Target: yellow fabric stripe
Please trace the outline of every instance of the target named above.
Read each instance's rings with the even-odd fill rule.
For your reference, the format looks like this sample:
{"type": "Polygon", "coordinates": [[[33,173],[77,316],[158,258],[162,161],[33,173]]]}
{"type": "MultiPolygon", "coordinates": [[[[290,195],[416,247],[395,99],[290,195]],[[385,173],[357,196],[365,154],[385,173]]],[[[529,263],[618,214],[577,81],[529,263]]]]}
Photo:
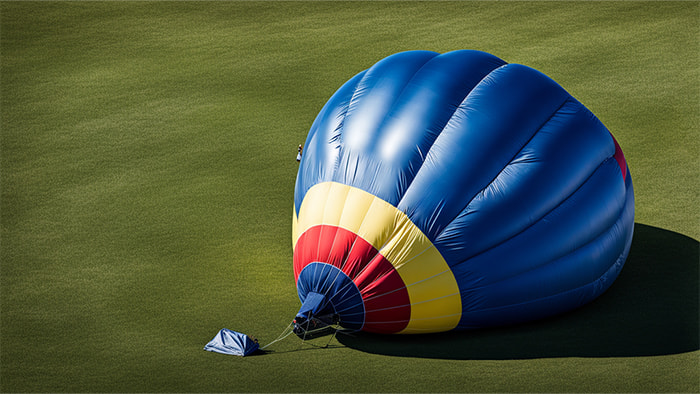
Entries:
{"type": "Polygon", "coordinates": [[[461,300],[457,283],[445,260],[424,234],[410,220],[406,215],[390,204],[363,190],[333,182],[325,182],[316,185],[309,189],[300,207],[298,218],[294,214],[293,233],[293,244],[310,227],[323,224],[341,227],[357,234],[375,247],[396,269],[406,286],[411,304],[411,319],[407,327],[400,333],[440,332],[454,329],[461,318],[461,300]]]}

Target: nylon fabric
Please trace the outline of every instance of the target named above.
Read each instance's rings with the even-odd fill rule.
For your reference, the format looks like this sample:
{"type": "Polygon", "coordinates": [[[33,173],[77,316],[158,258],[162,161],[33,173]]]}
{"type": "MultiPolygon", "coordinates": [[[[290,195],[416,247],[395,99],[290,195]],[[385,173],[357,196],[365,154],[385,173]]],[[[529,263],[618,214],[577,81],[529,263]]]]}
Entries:
{"type": "MultiPolygon", "coordinates": [[[[347,142],[341,149],[341,156],[346,155],[349,160],[341,160],[333,181],[353,186],[366,191],[395,206],[414,176],[433,142],[459,105],[479,81],[494,69],[504,64],[502,60],[484,53],[464,52],[457,51],[433,57],[414,73],[393,74],[393,70],[376,70],[377,74],[382,73],[380,80],[400,81],[405,86],[396,97],[386,101],[392,105],[383,106],[375,104],[375,100],[368,100],[370,108],[366,111],[357,110],[348,115],[348,122],[344,125],[343,138],[347,142]],[[366,113],[371,120],[380,118],[383,122],[364,122],[366,113]],[[392,73],[390,78],[385,77],[388,72],[392,73]],[[363,120],[359,122],[351,121],[358,118],[363,120]],[[377,174],[368,178],[367,174],[377,174]]],[[[367,74],[374,72],[374,67],[367,74]]]]}
{"type": "MultiPolygon", "coordinates": [[[[569,101],[547,122],[486,187],[479,191],[461,212],[437,236],[434,242],[449,262],[457,264],[502,242],[521,232],[541,219],[586,182],[605,160],[614,154],[614,146],[608,130],[576,101],[569,101]]],[[[613,173],[610,182],[622,186],[613,173]]],[[[593,217],[595,211],[588,210],[593,217]]],[[[621,188],[618,193],[625,194],[621,188]]],[[[592,198],[598,193],[592,192],[592,198]]]]}
{"type": "Polygon", "coordinates": [[[631,176],[621,147],[601,121],[554,80],[531,67],[509,63],[485,52],[465,50],[440,54],[428,51],[408,51],[389,56],[350,79],[330,98],[310,127],[295,186],[292,232],[295,277],[299,288],[308,288],[323,276],[301,274],[314,264],[326,264],[339,270],[356,285],[364,307],[363,330],[387,333],[420,333],[494,326],[536,319],[576,308],[602,294],[620,273],[630,248],[634,224],[634,193],[631,176]]]}
{"type": "Polygon", "coordinates": [[[624,186],[628,190],[623,201],[599,199],[599,203],[606,205],[607,215],[598,218],[596,207],[581,206],[579,199],[588,199],[586,193],[595,194],[596,189],[620,175],[614,162],[607,161],[599,176],[587,183],[577,196],[569,200],[526,231],[500,245],[453,268],[461,287],[463,314],[459,324],[460,328],[476,328],[532,320],[548,315],[550,306],[561,305],[554,314],[566,310],[565,306],[577,307],[590,301],[610,286],[621,270],[630,248],[633,233],[634,199],[631,180],[624,186]],[[574,239],[565,229],[572,222],[578,222],[586,220],[593,226],[588,233],[579,232],[574,239]],[[508,309],[508,305],[520,305],[522,309],[531,308],[528,312],[522,311],[508,317],[509,323],[504,320],[490,321],[496,312],[508,315],[515,310],[508,309]],[[564,290],[578,288],[582,300],[571,306],[572,293],[564,290]],[[544,234],[556,234],[558,238],[549,238],[547,243],[538,242],[544,234]],[[534,249],[539,253],[533,254],[518,253],[526,248],[534,249]],[[487,263],[492,261],[502,262],[496,267],[487,263]]]}
{"type": "Polygon", "coordinates": [[[473,90],[434,143],[417,175],[398,206],[432,241],[452,221],[478,192],[488,185],[565,102],[569,96],[554,81],[531,69],[516,65],[508,65],[494,71],[478,85],[473,90]]]}
{"type": "MultiPolygon", "coordinates": [[[[309,190],[299,212],[299,219],[295,226],[297,232],[301,233],[294,247],[294,273],[300,272],[308,262],[320,261],[341,267],[352,279],[363,295],[368,310],[395,308],[397,313],[409,306],[410,316],[404,318],[402,330],[411,331],[415,329],[444,331],[454,328],[458,322],[461,309],[458,286],[446,262],[425,235],[413,225],[407,216],[386,202],[361,190],[332,182],[318,184],[309,190]],[[340,228],[358,237],[352,241],[348,235],[339,236],[335,228],[340,228]],[[372,253],[366,249],[365,244],[371,245],[376,255],[368,260],[372,253]],[[395,294],[388,298],[379,298],[383,294],[395,294]],[[407,293],[408,301],[397,295],[407,293]],[[330,254],[330,250],[337,251],[335,255],[330,254]]],[[[380,324],[368,318],[367,323],[380,324]]],[[[392,329],[399,327],[397,323],[391,325],[392,329]]]]}
{"type": "MultiPolygon", "coordinates": [[[[526,276],[517,278],[511,283],[500,283],[500,290],[493,286],[485,292],[479,291],[481,299],[489,299],[487,292],[491,294],[499,293],[497,297],[504,298],[500,293],[502,289],[522,289],[540,286],[544,283],[558,283],[560,278],[553,275],[553,269],[563,268],[565,264],[571,265],[584,264],[599,258],[598,253],[605,254],[611,252],[605,248],[610,244],[615,243],[620,253],[607,270],[595,279],[576,288],[562,290],[561,292],[540,297],[530,296],[515,304],[504,301],[498,302],[491,300],[491,305],[464,311],[458,329],[471,329],[505,325],[534,320],[567,311],[573,308],[579,307],[593,300],[610,287],[621,271],[629,252],[633,236],[633,222],[628,221],[634,214],[633,204],[628,203],[619,219],[610,230],[589,244],[543,269],[542,272],[549,276],[549,280],[545,282],[546,277],[538,276],[539,272],[529,272],[526,276]],[[506,285],[513,285],[517,281],[519,286],[510,287],[506,285]],[[622,239],[623,243],[619,243],[618,239],[622,239]],[[527,284],[528,280],[535,283],[527,284]]],[[[627,199],[634,199],[631,195],[627,199]]]]}

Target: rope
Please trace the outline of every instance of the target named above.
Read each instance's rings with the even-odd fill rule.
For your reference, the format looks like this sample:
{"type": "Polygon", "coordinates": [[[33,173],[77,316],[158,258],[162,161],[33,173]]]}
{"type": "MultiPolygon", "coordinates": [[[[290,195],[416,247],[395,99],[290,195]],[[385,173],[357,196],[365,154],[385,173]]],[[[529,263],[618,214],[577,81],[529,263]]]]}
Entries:
{"type": "Polygon", "coordinates": [[[306,342],[306,337],[307,331],[304,332],[304,336],[301,343],[300,348],[305,344],[307,343],[313,347],[320,348],[327,348],[335,337],[339,330],[340,331],[342,330],[341,329],[334,327],[329,327],[333,329],[333,333],[330,338],[328,342],[323,346],[316,345],[310,342],[306,342]]]}
{"type": "MultiPolygon", "coordinates": [[[[328,342],[323,346],[316,345],[307,341],[306,339],[308,331],[305,330],[302,338],[300,347],[307,343],[313,347],[322,348],[327,348],[331,342],[336,336],[339,331],[344,331],[339,328],[331,327],[333,329],[333,333],[330,338],[328,342]]],[[[291,335],[294,331],[293,326],[294,322],[290,323],[276,339],[264,346],[259,349],[263,350],[271,345],[280,341],[286,338],[291,335]]]]}
{"type": "Polygon", "coordinates": [[[284,339],[293,333],[293,322],[288,325],[278,337],[278,338],[263,347],[260,348],[262,351],[271,345],[284,339]]]}

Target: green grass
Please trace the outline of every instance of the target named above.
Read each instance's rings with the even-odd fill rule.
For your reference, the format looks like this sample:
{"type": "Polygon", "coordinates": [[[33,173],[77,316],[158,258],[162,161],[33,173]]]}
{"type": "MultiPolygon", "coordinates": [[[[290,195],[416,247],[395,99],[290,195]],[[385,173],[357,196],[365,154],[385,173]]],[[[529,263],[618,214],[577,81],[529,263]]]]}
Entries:
{"type": "Polygon", "coordinates": [[[698,343],[699,127],[700,111],[700,2],[12,2],[0,1],[0,392],[513,392],[700,392],[700,354],[698,343]],[[436,336],[384,337],[363,334],[335,339],[328,349],[316,349],[291,338],[274,345],[272,354],[245,358],[229,357],[202,351],[202,347],[223,327],[245,332],[267,343],[276,338],[299,308],[291,268],[291,213],[297,149],[322,105],[343,82],[387,55],[403,50],[428,49],[440,52],[464,48],[484,50],[511,62],[529,65],[552,77],[592,110],[611,129],[623,148],[634,179],[637,204],[635,238],[627,265],[612,289],[589,306],[556,318],[517,327],[436,336]]]}

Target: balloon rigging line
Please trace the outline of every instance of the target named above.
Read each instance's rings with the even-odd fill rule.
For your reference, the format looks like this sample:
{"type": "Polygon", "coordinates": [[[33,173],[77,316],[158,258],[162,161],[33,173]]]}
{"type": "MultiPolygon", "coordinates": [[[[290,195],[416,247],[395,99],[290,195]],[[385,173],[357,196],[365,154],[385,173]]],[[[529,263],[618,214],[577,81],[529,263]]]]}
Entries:
{"type": "Polygon", "coordinates": [[[262,351],[271,345],[284,339],[293,333],[293,322],[288,325],[278,337],[278,338],[274,340],[268,344],[260,348],[262,351]]]}
{"type": "MultiPolygon", "coordinates": [[[[335,327],[329,327],[333,329],[333,333],[326,344],[322,346],[316,345],[310,342],[307,342],[307,337],[308,331],[304,331],[304,335],[301,339],[301,347],[306,343],[312,346],[318,348],[327,348],[336,336],[339,331],[342,334],[348,334],[351,332],[355,332],[358,330],[352,330],[342,329],[335,327]]],[[[273,344],[283,340],[290,336],[294,332],[293,327],[293,322],[288,325],[276,339],[264,346],[259,349],[264,350],[273,344]]]]}

